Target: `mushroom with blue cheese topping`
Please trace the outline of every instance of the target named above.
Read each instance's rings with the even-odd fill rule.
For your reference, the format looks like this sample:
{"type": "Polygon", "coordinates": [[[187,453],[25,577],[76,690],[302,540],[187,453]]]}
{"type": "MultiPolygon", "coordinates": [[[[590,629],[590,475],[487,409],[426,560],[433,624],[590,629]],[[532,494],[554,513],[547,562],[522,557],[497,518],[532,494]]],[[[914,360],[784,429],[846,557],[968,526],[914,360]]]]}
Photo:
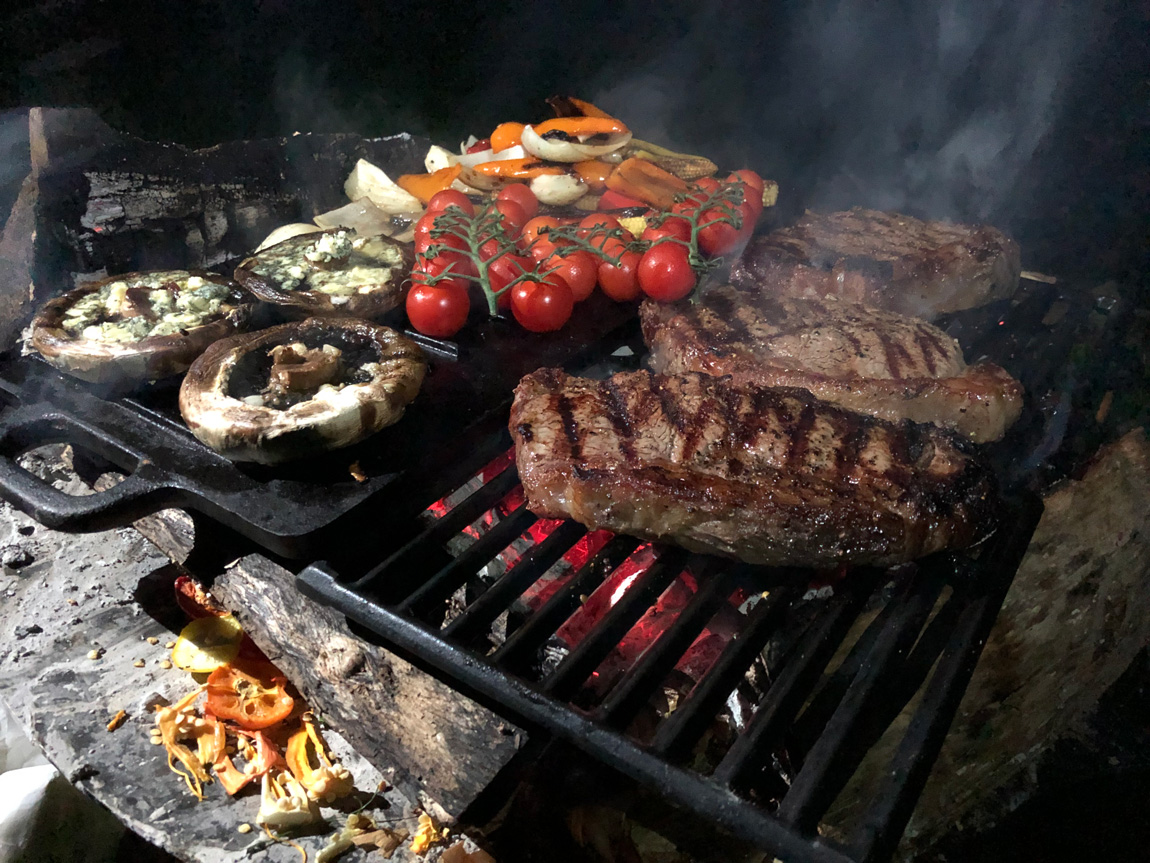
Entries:
{"type": "Polygon", "coordinates": [[[181,373],[213,342],[246,328],[255,301],[227,277],[199,271],[167,270],[118,275],[77,288],[49,301],[33,319],[29,343],[53,366],[85,381],[102,384],[137,384],[181,373]]]}

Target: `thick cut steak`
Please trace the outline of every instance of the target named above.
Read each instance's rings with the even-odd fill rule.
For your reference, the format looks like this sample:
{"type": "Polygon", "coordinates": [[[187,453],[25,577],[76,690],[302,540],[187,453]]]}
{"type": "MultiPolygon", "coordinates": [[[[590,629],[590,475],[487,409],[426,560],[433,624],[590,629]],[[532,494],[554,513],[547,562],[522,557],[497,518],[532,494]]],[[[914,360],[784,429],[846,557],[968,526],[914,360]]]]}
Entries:
{"type": "Polygon", "coordinates": [[[606,381],[570,377],[557,369],[543,369],[523,378],[517,387],[510,422],[520,476],[532,511],[544,517],[568,517],[587,525],[763,564],[829,567],[844,563],[894,565],[943,549],[969,546],[990,534],[996,521],[997,501],[990,475],[964,442],[932,426],[888,423],[820,403],[805,391],[733,385],[729,380],[701,374],[666,376],[640,372],[618,374],[606,381]]]}
{"type": "Polygon", "coordinates": [[[849,211],[826,214],[808,213],[795,225],[752,240],[732,270],[731,279],[738,286],[769,288],[774,294],[817,299],[830,295],[928,319],[1011,296],[1017,288],[1021,266],[1019,245],[997,229],[983,225],[961,225],[917,219],[906,215],[855,208],[849,211]]]}
{"type": "Polygon", "coordinates": [[[708,292],[700,303],[674,306],[647,301],[641,309],[643,332],[654,370],[668,375],[691,371],[730,376],[738,383],[805,388],[822,400],[890,421],[905,419],[942,426],[980,443],[1000,439],[1022,411],[1023,389],[1004,369],[988,362],[967,367],[958,343],[941,330],[925,321],[830,297],[820,300],[771,296],[769,289],[740,290],[724,285],[708,292]]]}

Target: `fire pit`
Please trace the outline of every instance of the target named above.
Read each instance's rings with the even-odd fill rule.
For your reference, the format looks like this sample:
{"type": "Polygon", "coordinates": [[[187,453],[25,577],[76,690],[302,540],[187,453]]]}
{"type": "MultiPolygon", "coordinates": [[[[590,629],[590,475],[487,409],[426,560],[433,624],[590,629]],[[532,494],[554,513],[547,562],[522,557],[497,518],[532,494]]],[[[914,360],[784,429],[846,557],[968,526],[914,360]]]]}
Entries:
{"type": "MultiPolygon", "coordinates": [[[[437,375],[406,420],[373,442],[296,468],[239,468],[198,445],[179,421],[170,389],[126,396],[104,393],[62,378],[37,359],[9,357],[0,370],[5,407],[0,445],[0,491],[48,525],[88,531],[128,522],[165,506],[185,506],[243,538],[291,565],[303,594],[331,607],[511,721],[563,739],[723,829],[789,860],[879,860],[890,856],[925,781],[985,640],[1042,510],[1032,490],[1045,477],[1065,473],[1096,432],[1074,400],[1080,391],[1059,389],[1069,346],[1116,344],[1127,321],[1111,307],[1098,327],[1078,315],[1085,301],[1035,281],[1018,296],[942,322],[974,358],[985,354],[1014,370],[1032,395],[1063,391],[1065,401],[1033,404],[1018,428],[993,451],[1011,495],[1010,518],[989,543],[969,554],[939,556],[891,571],[856,570],[839,577],[739,565],[584,529],[570,522],[540,522],[523,506],[505,427],[511,388],[522,374],[539,365],[604,368],[634,365],[637,343],[634,321],[618,307],[603,302],[557,340],[501,332],[499,321],[452,346],[425,340],[437,375]],[[62,440],[130,474],[122,483],[88,498],[69,498],[29,478],[14,462],[21,451],[62,440]],[[891,721],[915,698],[912,718],[867,809],[841,839],[819,837],[819,821],[891,721]],[[450,417],[433,409],[449,402],[450,417]]],[[[158,228],[150,218],[118,223],[110,197],[79,212],[74,201],[44,204],[42,212],[66,226],[35,250],[52,286],[72,271],[168,253],[145,242],[158,228]]],[[[242,237],[181,233],[178,265],[225,260],[242,237]]],[[[99,173],[67,164],[44,177],[44,190],[79,171],[92,182],[99,173]]],[[[298,190],[241,232],[306,203],[298,190]]],[[[334,164],[381,142],[336,141],[334,164]]],[[[196,206],[217,206],[210,188],[196,206]]]]}

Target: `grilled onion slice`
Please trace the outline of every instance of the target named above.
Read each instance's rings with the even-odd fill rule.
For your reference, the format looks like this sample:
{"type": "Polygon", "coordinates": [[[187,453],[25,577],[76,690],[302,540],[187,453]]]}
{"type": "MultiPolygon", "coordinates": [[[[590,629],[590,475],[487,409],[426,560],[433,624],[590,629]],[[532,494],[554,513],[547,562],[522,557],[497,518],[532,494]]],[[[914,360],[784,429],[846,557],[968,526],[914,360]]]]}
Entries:
{"type": "Polygon", "coordinates": [[[102,384],[137,384],[181,373],[212,343],[246,327],[254,302],[229,279],[221,275],[198,271],[169,270],[124,274],[82,286],[48,302],[33,318],[30,344],[52,365],[82,380],[102,384]]]}
{"type": "Polygon", "coordinates": [[[383,236],[355,237],[353,232],[336,229],[291,238],[261,251],[240,263],[234,273],[236,281],[265,302],[302,309],[312,315],[334,315],[367,318],[375,317],[399,305],[404,299],[405,281],[415,260],[410,247],[383,236]]]}
{"type": "Polygon", "coordinates": [[[198,440],[232,460],[275,464],[349,446],[398,421],[420,389],[427,365],[420,347],[389,328],[348,318],[312,318],[218,341],[193,364],[180,388],[179,405],[185,421],[198,440]]]}

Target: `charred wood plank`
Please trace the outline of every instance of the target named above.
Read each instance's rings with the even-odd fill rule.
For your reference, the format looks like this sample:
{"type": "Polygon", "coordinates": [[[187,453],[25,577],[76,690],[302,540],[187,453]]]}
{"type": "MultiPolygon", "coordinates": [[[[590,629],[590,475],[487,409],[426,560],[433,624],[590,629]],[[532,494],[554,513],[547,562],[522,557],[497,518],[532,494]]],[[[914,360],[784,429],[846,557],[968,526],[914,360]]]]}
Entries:
{"type": "Polygon", "coordinates": [[[292,574],[256,554],[242,559],[214,582],[211,592],[237,614],[250,636],[296,685],[308,700],[366,759],[381,769],[397,768],[396,786],[407,795],[434,802],[443,820],[456,820],[513,757],[526,736],[517,728],[392,653],[353,635],[342,615],[304,599],[296,590],[292,574]]]}

